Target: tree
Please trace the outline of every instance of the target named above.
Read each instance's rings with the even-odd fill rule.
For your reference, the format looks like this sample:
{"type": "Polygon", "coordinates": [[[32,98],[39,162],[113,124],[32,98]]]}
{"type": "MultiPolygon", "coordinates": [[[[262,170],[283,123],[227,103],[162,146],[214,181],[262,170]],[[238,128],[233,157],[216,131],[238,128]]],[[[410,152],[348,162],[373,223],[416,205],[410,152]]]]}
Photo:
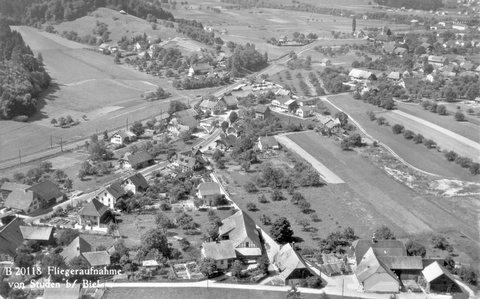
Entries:
{"type": "Polygon", "coordinates": [[[295,285],[292,284],[291,287],[291,289],[287,291],[286,299],[299,299],[301,298],[300,293],[295,285]]]}
{"type": "Polygon", "coordinates": [[[334,118],[337,118],[340,122],[341,126],[344,127],[348,122],[348,115],[343,112],[337,112],[334,116],[334,118]]]}
{"type": "Polygon", "coordinates": [[[9,293],[11,288],[10,287],[8,282],[6,281],[0,281],[0,296],[4,297],[2,298],[7,298],[7,296],[9,293]]]}
{"type": "Polygon", "coordinates": [[[316,276],[311,276],[306,279],[306,283],[309,288],[320,288],[322,285],[322,281],[320,277],[316,276]]]}
{"type": "Polygon", "coordinates": [[[270,264],[270,262],[267,255],[262,255],[261,257],[257,259],[258,268],[262,273],[267,274],[268,274],[268,268],[270,264]]]}
{"type": "Polygon", "coordinates": [[[211,275],[217,271],[216,265],[216,261],[214,259],[210,258],[205,258],[201,260],[199,264],[199,268],[200,272],[208,278],[210,278],[211,275]]]}
{"type": "Polygon", "coordinates": [[[51,121],[51,124],[55,126],[58,122],[54,117],[51,121]]]}
{"type": "Polygon", "coordinates": [[[475,162],[470,165],[469,169],[472,175],[476,175],[480,174],[480,163],[476,162],[475,162]]]}
{"type": "Polygon", "coordinates": [[[405,244],[408,256],[421,256],[422,258],[426,256],[426,249],[423,245],[418,242],[410,240],[405,244]]]}
{"type": "Polygon", "coordinates": [[[247,206],[247,210],[252,211],[256,211],[257,209],[256,205],[254,204],[256,203],[250,202],[248,204],[247,202],[246,208],[247,206]]]}
{"type": "Polygon", "coordinates": [[[221,128],[224,132],[228,129],[229,125],[230,124],[226,121],[223,121],[221,124],[221,128]]]}
{"type": "Polygon", "coordinates": [[[340,145],[342,150],[345,151],[350,150],[351,144],[350,140],[347,138],[343,138],[340,145]]]}
{"type": "Polygon", "coordinates": [[[133,133],[137,136],[138,136],[142,135],[145,131],[145,129],[140,121],[135,121],[130,128],[130,131],[133,133]]]}
{"type": "Polygon", "coordinates": [[[10,290],[7,298],[14,299],[23,299],[27,298],[27,294],[25,292],[22,288],[11,288],[10,290]]]}
{"type": "Polygon", "coordinates": [[[263,213],[260,217],[260,222],[265,225],[269,225],[271,224],[271,220],[270,217],[264,214],[263,213]]]}
{"type": "Polygon", "coordinates": [[[472,285],[477,285],[478,281],[478,277],[479,275],[478,270],[470,266],[469,267],[462,265],[460,269],[458,270],[457,271],[459,277],[465,282],[472,285]]]}
{"type": "Polygon", "coordinates": [[[146,255],[146,253],[153,249],[157,249],[164,257],[170,257],[171,251],[167,238],[163,231],[159,229],[151,229],[144,234],[143,234],[141,238],[142,242],[142,247],[141,249],[143,254],[146,255]]]}
{"type": "Polygon", "coordinates": [[[453,247],[452,246],[447,240],[444,236],[440,235],[437,234],[437,235],[432,236],[431,240],[431,244],[432,244],[434,248],[437,248],[441,250],[452,251],[453,251],[453,247]]]}
{"type": "Polygon", "coordinates": [[[303,213],[306,213],[310,211],[311,204],[307,201],[304,199],[303,199],[298,202],[298,206],[303,213]]]}
{"type": "Polygon", "coordinates": [[[404,126],[399,124],[395,124],[392,128],[393,133],[396,134],[401,134],[404,130],[404,126]]]}
{"type": "Polygon", "coordinates": [[[15,258],[15,263],[16,267],[21,268],[29,268],[33,266],[34,264],[34,256],[31,254],[26,252],[22,252],[18,254],[17,254],[15,258]]]}
{"type": "Polygon", "coordinates": [[[352,32],[355,32],[356,30],[356,20],[355,16],[352,20],[352,32]]]}
{"type": "Polygon", "coordinates": [[[396,239],[394,234],[391,230],[390,228],[385,225],[382,225],[375,230],[374,234],[377,239],[382,240],[394,240],[396,239]]]}
{"type": "Polygon", "coordinates": [[[305,199],[301,193],[299,192],[294,192],[292,195],[291,202],[296,205],[297,203],[298,205],[299,201],[304,200],[305,200],[305,199]]]}
{"type": "Polygon", "coordinates": [[[447,115],[447,110],[445,105],[438,105],[436,108],[436,113],[440,115],[447,115]]]}
{"type": "Polygon", "coordinates": [[[462,112],[458,111],[454,114],[454,117],[457,122],[458,121],[463,121],[465,120],[465,116],[462,112]]]}
{"type": "Polygon", "coordinates": [[[303,231],[306,231],[307,227],[310,225],[310,221],[306,218],[302,218],[304,219],[298,219],[297,222],[302,228],[303,231]]]}
{"type": "Polygon", "coordinates": [[[231,268],[231,272],[232,276],[238,279],[241,278],[242,264],[242,262],[238,260],[236,260],[233,264],[231,268]]]}
{"type": "Polygon", "coordinates": [[[280,201],[285,199],[281,190],[275,190],[271,193],[271,197],[272,201],[280,201]]]}
{"type": "Polygon", "coordinates": [[[425,139],[423,135],[419,134],[417,134],[413,139],[413,141],[417,144],[422,143],[424,139],[425,139]]]}
{"type": "Polygon", "coordinates": [[[452,151],[447,151],[449,152],[445,152],[444,155],[447,160],[448,161],[453,162],[451,161],[455,161],[458,156],[458,154],[456,152],[452,151]]]}
{"type": "Polygon", "coordinates": [[[241,165],[242,169],[246,172],[248,172],[251,166],[251,165],[250,161],[244,161],[241,165]]]}
{"type": "Polygon", "coordinates": [[[188,109],[188,105],[178,100],[174,100],[170,102],[168,112],[169,115],[173,115],[176,112],[188,109]]]}
{"type": "Polygon", "coordinates": [[[72,242],[73,240],[79,236],[79,232],[73,229],[69,228],[67,228],[60,233],[60,235],[57,240],[57,243],[62,246],[66,246],[72,242]]]}
{"type": "Polygon", "coordinates": [[[238,114],[234,111],[232,111],[229,116],[229,120],[232,125],[238,118],[238,114]]]}
{"type": "Polygon", "coordinates": [[[283,244],[289,242],[294,234],[289,221],[285,217],[281,217],[276,220],[273,224],[270,230],[270,234],[275,241],[283,244]]]}

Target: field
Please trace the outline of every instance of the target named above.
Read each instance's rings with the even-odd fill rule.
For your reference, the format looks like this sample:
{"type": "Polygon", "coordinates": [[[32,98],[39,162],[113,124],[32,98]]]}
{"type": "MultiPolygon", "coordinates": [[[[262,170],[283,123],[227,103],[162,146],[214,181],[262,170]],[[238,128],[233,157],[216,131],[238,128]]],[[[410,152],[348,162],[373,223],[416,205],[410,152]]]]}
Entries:
{"type": "MultiPolygon", "coordinates": [[[[394,150],[395,152],[409,163],[425,171],[447,177],[457,178],[466,181],[476,181],[476,177],[470,174],[468,170],[463,169],[459,166],[449,162],[444,158],[442,153],[440,153],[435,150],[430,150],[421,144],[415,144],[410,140],[406,140],[400,135],[396,135],[391,132],[391,127],[383,126],[379,126],[374,122],[370,121],[369,117],[366,115],[366,111],[379,111],[378,107],[355,100],[349,95],[341,95],[337,96],[332,96],[328,97],[329,100],[352,117],[370,134],[376,139],[384,143],[394,150]],[[411,151],[413,147],[416,151],[411,151]]],[[[450,137],[435,130],[425,130],[424,136],[433,139],[439,143],[439,146],[451,149],[458,147],[459,153],[468,147],[462,145],[460,148],[457,141],[452,138],[447,144],[442,144],[441,141],[445,142],[450,137]],[[440,136],[444,138],[440,140],[437,140],[440,136]]],[[[377,116],[383,115],[389,120],[389,116],[392,112],[383,112],[377,116]]],[[[412,121],[408,121],[405,126],[408,130],[412,125],[412,121]]],[[[390,122],[391,125],[395,124],[397,121],[392,119],[390,122]]],[[[329,108],[331,106],[326,103],[329,108]]],[[[412,128],[413,132],[416,129],[412,128]]]]}

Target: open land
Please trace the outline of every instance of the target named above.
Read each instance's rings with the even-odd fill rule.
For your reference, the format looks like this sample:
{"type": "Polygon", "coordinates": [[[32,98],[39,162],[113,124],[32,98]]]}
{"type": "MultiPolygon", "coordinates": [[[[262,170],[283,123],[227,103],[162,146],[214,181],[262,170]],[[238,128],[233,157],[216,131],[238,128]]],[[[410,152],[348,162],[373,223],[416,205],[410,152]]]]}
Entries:
{"type": "MultiPolygon", "coordinates": [[[[414,144],[413,141],[404,139],[402,135],[396,135],[392,133],[390,126],[380,126],[370,120],[365,111],[378,111],[378,107],[353,99],[350,94],[346,95],[328,96],[329,100],[353,118],[370,134],[376,139],[384,143],[388,146],[409,163],[425,171],[447,177],[456,178],[467,181],[476,181],[475,176],[471,175],[468,171],[446,160],[443,155],[435,150],[430,150],[421,144],[414,144]],[[412,147],[415,147],[415,151],[412,151],[412,147]]],[[[423,135],[436,141],[442,147],[456,150],[458,147],[458,152],[462,153],[469,148],[463,144],[459,145],[457,140],[438,131],[429,129],[423,135]]],[[[395,119],[390,120],[389,116],[394,113],[390,111],[379,114],[386,117],[391,126],[396,123],[395,119]]],[[[469,152],[469,156],[477,157],[479,153],[475,153],[475,149],[471,148],[469,152]]],[[[405,125],[406,129],[410,129],[412,121],[406,121],[405,125]]],[[[411,129],[416,133],[415,128],[411,129]]],[[[326,103],[327,106],[331,106],[326,103]]]]}

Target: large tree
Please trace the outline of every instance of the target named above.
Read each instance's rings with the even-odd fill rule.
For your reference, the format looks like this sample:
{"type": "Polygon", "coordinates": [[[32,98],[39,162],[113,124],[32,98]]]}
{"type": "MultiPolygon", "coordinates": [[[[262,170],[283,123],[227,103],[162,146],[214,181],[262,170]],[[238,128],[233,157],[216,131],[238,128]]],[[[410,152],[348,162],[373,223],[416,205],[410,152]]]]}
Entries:
{"type": "Polygon", "coordinates": [[[290,222],[285,217],[281,217],[276,220],[273,224],[270,230],[270,234],[275,241],[281,243],[285,243],[290,242],[294,233],[292,229],[291,228],[290,222]]]}
{"type": "Polygon", "coordinates": [[[210,258],[205,258],[200,261],[199,266],[200,272],[208,278],[210,278],[211,275],[216,272],[217,268],[216,267],[216,262],[214,259],[210,258]]]}
{"type": "Polygon", "coordinates": [[[396,238],[394,234],[388,226],[384,225],[378,227],[374,232],[375,237],[380,240],[395,240],[396,238]]]}

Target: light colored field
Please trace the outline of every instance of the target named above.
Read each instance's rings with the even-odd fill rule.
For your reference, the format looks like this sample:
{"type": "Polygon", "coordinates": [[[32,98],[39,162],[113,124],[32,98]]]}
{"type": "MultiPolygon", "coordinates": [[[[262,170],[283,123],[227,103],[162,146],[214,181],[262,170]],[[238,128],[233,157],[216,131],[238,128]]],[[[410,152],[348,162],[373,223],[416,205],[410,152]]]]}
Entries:
{"type": "Polygon", "coordinates": [[[295,152],[312,165],[313,168],[318,171],[323,180],[324,180],[328,183],[333,184],[340,184],[345,183],[344,181],[326,167],[300,146],[287,137],[289,135],[276,135],[275,137],[279,143],[291,150],[295,152]]]}

